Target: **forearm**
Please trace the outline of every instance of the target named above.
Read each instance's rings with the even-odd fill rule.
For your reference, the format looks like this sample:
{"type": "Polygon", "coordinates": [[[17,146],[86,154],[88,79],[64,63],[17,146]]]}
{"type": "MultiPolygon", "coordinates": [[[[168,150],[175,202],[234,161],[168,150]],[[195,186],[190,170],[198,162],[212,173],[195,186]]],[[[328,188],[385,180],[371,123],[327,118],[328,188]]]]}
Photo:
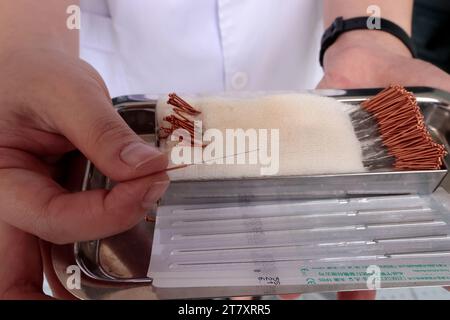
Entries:
{"type": "Polygon", "coordinates": [[[66,9],[71,5],[78,5],[80,0],[2,0],[0,3],[0,53],[23,49],[28,49],[47,48],[62,51],[74,56],[78,56],[79,48],[79,34],[78,30],[72,30],[67,27],[67,20],[69,16],[66,9]]]}

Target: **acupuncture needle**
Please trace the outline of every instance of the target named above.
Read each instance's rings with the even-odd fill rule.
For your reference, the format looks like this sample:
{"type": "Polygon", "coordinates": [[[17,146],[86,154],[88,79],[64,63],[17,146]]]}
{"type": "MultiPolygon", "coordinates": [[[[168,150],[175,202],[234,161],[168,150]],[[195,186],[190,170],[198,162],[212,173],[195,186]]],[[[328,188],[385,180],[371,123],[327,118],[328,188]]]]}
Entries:
{"type": "MultiPolygon", "coordinates": [[[[167,168],[159,172],[158,172],[154,174],[166,172],[186,168],[192,166],[198,165],[202,165],[206,164],[207,165],[219,160],[223,160],[236,157],[240,155],[251,154],[251,153],[260,151],[259,147],[258,149],[252,150],[247,151],[221,157],[210,159],[196,163],[182,164],[167,168]]],[[[282,156],[294,154],[299,154],[296,150],[291,152],[285,152],[278,155],[282,156]]],[[[172,151],[170,150],[166,151],[166,155],[172,151]]]]}
{"type": "MultiPolygon", "coordinates": [[[[250,210],[255,210],[262,207],[267,210],[271,208],[282,209],[289,207],[293,209],[297,208],[300,210],[304,210],[304,208],[313,207],[318,205],[322,208],[327,208],[328,206],[343,205],[362,206],[366,204],[367,199],[361,198],[335,198],[337,199],[317,200],[309,200],[297,201],[293,203],[289,202],[279,203],[268,202],[270,203],[251,205],[246,203],[237,205],[217,206],[209,206],[205,208],[199,207],[187,207],[170,209],[170,214],[162,216],[168,216],[183,215],[190,216],[194,214],[206,214],[210,217],[212,213],[216,214],[223,213],[234,212],[238,209],[244,208],[250,210]]],[[[394,199],[390,199],[391,204],[389,208],[380,207],[375,209],[379,210],[410,209],[418,209],[431,210],[430,208],[424,207],[424,200],[417,196],[394,196],[394,199]],[[397,208],[392,208],[398,201],[401,201],[401,206],[397,206],[397,208]],[[408,201],[408,206],[404,206],[404,201],[408,201]]],[[[386,197],[371,197],[370,202],[377,206],[379,202],[384,205],[386,201],[386,197]]],[[[375,210],[373,209],[356,208],[352,210],[357,210],[361,211],[366,210],[375,210]]],[[[335,207],[332,208],[335,212],[335,207]]]]}
{"type": "MultiPolygon", "coordinates": [[[[196,165],[207,164],[214,161],[221,160],[234,157],[245,154],[248,154],[254,152],[256,152],[260,149],[255,149],[257,150],[252,150],[240,153],[238,153],[226,156],[213,159],[208,159],[210,160],[199,162],[201,163],[184,164],[171,167],[152,173],[151,176],[156,175],[185,168],[196,165]]],[[[106,189],[110,189],[114,186],[115,182],[114,182],[108,178],[107,177],[106,185],[105,183],[106,189]]]]}
{"type": "Polygon", "coordinates": [[[373,224],[350,225],[346,226],[332,227],[308,228],[304,229],[291,229],[277,230],[241,232],[236,232],[193,234],[175,234],[171,236],[171,240],[195,239],[199,239],[208,238],[206,239],[228,236],[234,236],[250,234],[265,234],[263,235],[286,233],[314,233],[318,232],[359,231],[374,229],[383,229],[401,227],[412,227],[435,226],[443,226],[447,225],[445,221],[439,220],[431,220],[427,220],[406,222],[404,223],[395,223],[373,224]]]}
{"type": "Polygon", "coordinates": [[[446,234],[440,234],[442,235],[424,236],[380,239],[366,240],[344,241],[333,242],[313,243],[302,244],[284,245],[251,246],[243,247],[214,248],[196,249],[179,249],[170,251],[172,256],[179,255],[198,254],[212,252],[224,252],[228,251],[233,252],[239,251],[267,249],[288,248],[295,248],[334,247],[368,246],[379,244],[391,244],[409,242],[425,242],[448,241],[450,240],[450,236],[446,234]]]}
{"type": "Polygon", "coordinates": [[[168,268],[173,269],[178,267],[213,266],[235,265],[252,264],[262,264],[266,263],[268,264],[279,263],[300,262],[298,261],[307,262],[346,262],[357,261],[378,260],[414,258],[425,258],[446,257],[450,256],[450,251],[446,250],[440,251],[423,251],[389,254],[390,253],[376,255],[346,256],[317,258],[278,259],[255,260],[237,261],[207,262],[171,263],[168,268]]]}
{"type": "Polygon", "coordinates": [[[264,216],[260,215],[257,216],[247,212],[243,218],[241,213],[230,214],[226,216],[221,216],[217,214],[213,216],[208,216],[204,218],[195,218],[189,219],[189,217],[183,217],[182,220],[173,221],[171,225],[175,227],[188,226],[186,225],[195,224],[221,222],[234,222],[241,221],[245,223],[245,221],[260,220],[261,222],[266,221],[277,220],[281,218],[284,218],[296,220],[302,220],[323,218],[346,217],[359,217],[380,215],[381,216],[407,213],[412,215],[413,213],[430,214],[437,212],[429,208],[415,207],[409,208],[390,209],[370,210],[368,209],[360,210],[342,211],[326,213],[314,213],[310,214],[306,212],[301,212],[301,215],[296,211],[286,214],[282,214],[276,213],[276,216],[272,216],[273,212],[267,213],[264,216]]]}
{"type": "Polygon", "coordinates": [[[187,164],[183,164],[167,168],[156,173],[155,174],[161,173],[168,172],[185,168],[196,165],[201,165],[205,164],[207,165],[212,162],[220,160],[224,160],[230,158],[236,157],[236,156],[248,154],[259,151],[259,149],[255,149],[257,150],[252,150],[225,156],[211,159],[204,161],[196,163],[187,164]]]}

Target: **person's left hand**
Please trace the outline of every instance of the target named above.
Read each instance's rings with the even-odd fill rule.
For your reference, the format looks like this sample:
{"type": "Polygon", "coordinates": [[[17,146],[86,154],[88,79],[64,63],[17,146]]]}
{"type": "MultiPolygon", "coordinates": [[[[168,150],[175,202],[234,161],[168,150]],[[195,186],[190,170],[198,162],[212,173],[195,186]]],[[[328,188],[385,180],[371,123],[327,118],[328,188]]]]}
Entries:
{"type": "Polygon", "coordinates": [[[389,34],[381,31],[364,30],[345,33],[326,51],[324,59],[324,76],[318,85],[319,89],[377,88],[383,88],[393,84],[397,84],[405,86],[426,86],[444,90],[450,92],[450,75],[433,65],[420,59],[413,59],[408,49],[401,41],[389,34]]]}

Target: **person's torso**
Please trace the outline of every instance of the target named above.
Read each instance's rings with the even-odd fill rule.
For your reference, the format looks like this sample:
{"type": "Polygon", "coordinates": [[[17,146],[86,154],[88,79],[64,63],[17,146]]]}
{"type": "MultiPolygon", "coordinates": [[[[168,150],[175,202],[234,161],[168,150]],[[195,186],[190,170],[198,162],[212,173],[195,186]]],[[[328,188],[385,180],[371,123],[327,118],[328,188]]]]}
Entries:
{"type": "Polygon", "coordinates": [[[200,92],[282,90],[298,90],[314,87],[322,74],[318,62],[319,40],[322,32],[321,3],[315,0],[199,0],[192,1],[179,0],[87,0],[82,3],[81,56],[96,67],[105,79],[112,95],[143,93],[164,93],[170,91],[195,93],[200,92]]]}

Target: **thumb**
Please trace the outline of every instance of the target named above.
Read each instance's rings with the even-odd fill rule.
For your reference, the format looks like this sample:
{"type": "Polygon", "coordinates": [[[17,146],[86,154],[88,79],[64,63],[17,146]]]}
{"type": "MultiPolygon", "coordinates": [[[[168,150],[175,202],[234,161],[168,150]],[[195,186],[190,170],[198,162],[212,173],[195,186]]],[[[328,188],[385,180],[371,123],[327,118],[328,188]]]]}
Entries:
{"type": "Polygon", "coordinates": [[[161,153],[157,148],[146,143],[132,130],[128,126],[113,107],[109,96],[98,89],[87,88],[86,93],[74,95],[71,100],[71,107],[53,108],[48,108],[44,111],[48,114],[50,125],[69,140],[105,175],[116,181],[123,181],[145,176],[164,170],[168,164],[167,156],[161,153]]]}
{"type": "Polygon", "coordinates": [[[136,224],[144,215],[148,211],[153,208],[159,198],[163,195],[169,184],[168,177],[164,172],[137,179],[119,183],[110,190],[104,190],[100,189],[70,194],[49,177],[28,169],[15,167],[1,169],[0,190],[0,202],[2,206],[2,219],[7,223],[50,242],[60,244],[78,241],[84,241],[106,237],[127,230],[136,224]]]}

